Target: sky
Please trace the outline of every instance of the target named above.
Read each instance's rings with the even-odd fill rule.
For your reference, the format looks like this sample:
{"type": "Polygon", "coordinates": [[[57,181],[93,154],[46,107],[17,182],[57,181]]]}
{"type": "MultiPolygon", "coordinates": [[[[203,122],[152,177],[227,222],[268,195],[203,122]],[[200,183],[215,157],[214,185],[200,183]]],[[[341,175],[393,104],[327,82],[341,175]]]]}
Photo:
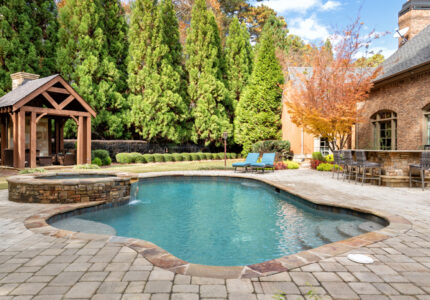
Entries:
{"type": "Polygon", "coordinates": [[[290,33],[297,35],[307,42],[315,43],[319,43],[326,40],[330,35],[344,28],[355,21],[358,15],[364,24],[364,30],[363,35],[369,33],[373,30],[378,33],[383,33],[390,32],[379,39],[374,41],[369,49],[375,53],[381,53],[387,58],[397,50],[398,46],[398,41],[393,36],[395,30],[398,26],[398,13],[406,0],[302,0],[265,0],[262,3],[272,8],[286,19],[290,33]]]}

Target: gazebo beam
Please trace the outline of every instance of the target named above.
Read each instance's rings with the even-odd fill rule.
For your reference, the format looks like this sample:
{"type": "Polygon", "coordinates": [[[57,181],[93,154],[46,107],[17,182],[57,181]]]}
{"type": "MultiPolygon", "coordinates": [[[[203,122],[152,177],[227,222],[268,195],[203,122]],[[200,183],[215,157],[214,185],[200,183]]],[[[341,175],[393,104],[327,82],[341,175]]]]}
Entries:
{"type": "Polygon", "coordinates": [[[70,94],[70,93],[67,89],[63,88],[51,87],[46,91],[52,92],[64,94],[70,94]]]}
{"type": "Polygon", "coordinates": [[[36,112],[32,112],[31,114],[30,125],[30,143],[29,164],[30,168],[36,168],[36,157],[37,145],[36,146],[37,139],[37,129],[36,131],[37,125],[37,119],[36,112]]]}
{"type": "Polygon", "coordinates": [[[48,115],[59,116],[67,116],[65,117],[78,116],[87,117],[91,116],[91,114],[87,112],[75,111],[67,110],[63,110],[47,108],[25,106],[21,108],[21,111],[32,112],[43,113],[47,113],[48,115]]]}

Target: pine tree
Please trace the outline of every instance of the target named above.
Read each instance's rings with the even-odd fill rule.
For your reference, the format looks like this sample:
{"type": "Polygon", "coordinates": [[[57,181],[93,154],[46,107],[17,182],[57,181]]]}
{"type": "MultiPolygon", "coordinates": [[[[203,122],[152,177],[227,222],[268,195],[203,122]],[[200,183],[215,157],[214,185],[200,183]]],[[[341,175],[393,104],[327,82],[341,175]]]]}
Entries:
{"type": "Polygon", "coordinates": [[[161,0],[160,4],[156,7],[152,1],[143,3],[139,0],[133,10],[130,37],[131,46],[130,75],[130,81],[134,95],[130,98],[132,102],[131,121],[141,136],[148,141],[167,142],[174,142],[178,143],[186,141],[189,137],[188,121],[189,117],[189,104],[187,100],[185,75],[182,64],[182,49],[179,39],[179,29],[174,7],[171,0],[161,0]],[[136,22],[149,22],[142,24],[142,31],[136,22]],[[143,69],[138,67],[143,65],[143,69]],[[147,26],[151,24],[155,26],[147,26]],[[138,78],[142,78],[141,82],[138,78]]]}
{"type": "Polygon", "coordinates": [[[245,24],[240,24],[239,20],[235,17],[230,24],[228,35],[226,41],[226,47],[225,51],[226,61],[226,75],[227,79],[226,81],[230,93],[230,97],[232,101],[232,108],[231,110],[233,114],[245,86],[246,86],[252,71],[252,65],[253,57],[252,48],[250,42],[250,36],[245,24]]]}
{"type": "Polygon", "coordinates": [[[55,72],[55,47],[57,40],[56,32],[58,28],[57,18],[57,10],[54,0],[39,0],[35,1],[23,0],[11,0],[7,1],[3,1],[0,7],[0,96],[11,90],[11,83],[10,74],[23,71],[38,74],[42,76],[48,76],[55,72]]]}
{"type": "Polygon", "coordinates": [[[125,51],[122,47],[118,48],[118,43],[124,43],[125,31],[124,21],[120,18],[124,18],[123,11],[118,0],[95,0],[91,1],[77,0],[67,0],[64,6],[60,10],[59,20],[60,26],[59,35],[59,43],[57,51],[57,64],[61,73],[66,80],[70,81],[79,94],[96,110],[97,116],[93,122],[93,134],[100,138],[114,138],[123,137],[125,133],[124,126],[125,121],[124,112],[126,102],[122,94],[126,86],[124,82],[125,76],[121,71],[122,60],[120,51],[125,51]],[[115,37],[120,41],[114,42],[115,37]],[[114,30],[113,34],[107,30],[114,30]]]}
{"type": "Polygon", "coordinates": [[[193,7],[190,29],[188,30],[185,53],[187,58],[186,65],[188,73],[188,92],[192,108],[192,115],[194,119],[194,125],[192,133],[192,139],[196,144],[201,142],[206,145],[215,144],[219,144],[224,131],[231,134],[232,128],[225,108],[230,106],[228,91],[225,86],[222,76],[225,66],[221,50],[221,42],[217,25],[214,15],[211,11],[207,9],[205,0],[196,0],[193,7]]]}
{"type": "Polygon", "coordinates": [[[244,152],[248,152],[254,143],[261,140],[276,139],[280,139],[281,119],[281,111],[282,89],[280,86],[284,80],[281,67],[275,53],[275,46],[274,39],[268,24],[264,27],[256,55],[253,71],[249,83],[245,89],[236,110],[235,129],[235,139],[236,143],[243,145],[244,152]]]}

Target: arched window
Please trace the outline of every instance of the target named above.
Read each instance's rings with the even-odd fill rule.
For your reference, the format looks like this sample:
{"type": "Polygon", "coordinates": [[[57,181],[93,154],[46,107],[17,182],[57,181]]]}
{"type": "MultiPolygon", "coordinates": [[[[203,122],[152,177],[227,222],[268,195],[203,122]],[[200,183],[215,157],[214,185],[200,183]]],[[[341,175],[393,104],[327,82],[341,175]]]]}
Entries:
{"type": "Polygon", "coordinates": [[[379,150],[397,150],[397,114],[392,111],[380,111],[376,113],[371,117],[372,128],[373,128],[374,147],[379,150]]]}
{"type": "Polygon", "coordinates": [[[424,141],[425,145],[430,145],[430,103],[423,108],[424,116],[424,141]]]}

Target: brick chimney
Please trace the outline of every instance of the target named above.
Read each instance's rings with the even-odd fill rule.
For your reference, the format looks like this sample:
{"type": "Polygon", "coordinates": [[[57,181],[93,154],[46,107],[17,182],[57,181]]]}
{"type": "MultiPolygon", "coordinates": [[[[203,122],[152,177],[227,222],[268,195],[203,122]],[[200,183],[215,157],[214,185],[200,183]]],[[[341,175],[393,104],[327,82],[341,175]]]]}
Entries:
{"type": "MultiPolygon", "coordinates": [[[[421,31],[430,24],[430,0],[408,0],[403,6],[399,14],[399,29],[401,30],[409,26],[409,30],[404,36],[407,40],[411,39],[421,31]]],[[[399,42],[399,47],[403,45],[403,41],[400,37],[399,42]]]]}
{"type": "Polygon", "coordinates": [[[19,72],[10,75],[12,80],[12,90],[13,90],[29,81],[37,79],[39,79],[40,75],[23,72],[19,72]]]}

